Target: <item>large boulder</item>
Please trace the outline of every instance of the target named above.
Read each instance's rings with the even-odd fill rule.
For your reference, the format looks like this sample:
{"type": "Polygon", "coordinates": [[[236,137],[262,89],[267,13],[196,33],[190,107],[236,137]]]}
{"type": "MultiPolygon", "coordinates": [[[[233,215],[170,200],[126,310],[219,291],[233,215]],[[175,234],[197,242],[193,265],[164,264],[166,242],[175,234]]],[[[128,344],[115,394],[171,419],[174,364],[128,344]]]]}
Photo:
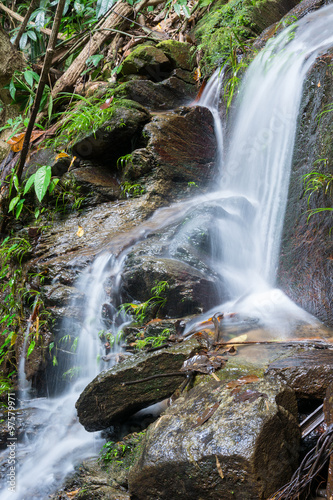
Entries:
{"type": "Polygon", "coordinates": [[[141,452],[129,475],[129,487],[131,495],[138,500],[159,500],[175,498],[189,499],[240,500],[264,500],[289,479],[297,463],[297,453],[300,437],[297,419],[297,407],[294,392],[275,380],[267,379],[233,389],[225,383],[213,381],[200,385],[189,391],[187,395],[180,398],[153,424],[149,428],[141,448],[141,452]]]}
{"type": "Polygon", "coordinates": [[[333,174],[333,126],[331,106],[333,99],[333,76],[330,68],[333,61],[333,50],[320,56],[310,71],[305,82],[298,121],[288,199],[284,225],[279,271],[278,272],[279,284],[292,300],[330,326],[333,326],[333,274],[332,211],[321,212],[308,218],[310,209],[332,207],[332,191],[328,190],[325,196],[325,184],[313,194],[305,191],[305,176],[314,171],[320,174],[333,174]]]}
{"type": "Polygon", "coordinates": [[[178,376],[157,378],[140,383],[134,383],[139,379],[143,379],[154,375],[179,371],[186,359],[199,349],[199,345],[194,339],[171,348],[149,353],[142,353],[131,356],[126,360],[110,369],[102,372],[84,389],[77,402],[76,406],[80,423],[89,431],[94,431],[106,428],[115,423],[122,422],[138,411],[148,406],[171,396],[184,379],[183,375],[178,376]],[[125,382],[135,382],[131,385],[123,386],[125,382]]]}

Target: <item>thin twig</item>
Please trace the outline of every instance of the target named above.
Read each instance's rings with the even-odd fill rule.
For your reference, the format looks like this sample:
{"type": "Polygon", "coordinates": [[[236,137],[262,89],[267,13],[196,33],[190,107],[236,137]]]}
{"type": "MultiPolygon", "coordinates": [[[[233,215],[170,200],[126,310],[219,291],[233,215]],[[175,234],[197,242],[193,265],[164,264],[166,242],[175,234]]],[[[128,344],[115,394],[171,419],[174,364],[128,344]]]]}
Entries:
{"type": "Polygon", "coordinates": [[[188,377],[188,373],[184,372],[170,372],[172,373],[167,373],[154,375],[141,379],[133,381],[126,382],[122,382],[121,385],[124,386],[137,384],[142,383],[158,378],[169,377],[184,376],[188,377]]]}

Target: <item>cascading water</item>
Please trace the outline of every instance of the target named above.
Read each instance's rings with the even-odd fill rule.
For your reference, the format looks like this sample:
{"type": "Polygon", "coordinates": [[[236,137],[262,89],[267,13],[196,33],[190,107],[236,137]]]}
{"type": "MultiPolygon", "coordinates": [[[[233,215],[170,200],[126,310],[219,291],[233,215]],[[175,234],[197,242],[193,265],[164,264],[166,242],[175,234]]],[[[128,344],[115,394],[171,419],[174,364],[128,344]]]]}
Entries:
{"type": "MultiPolygon", "coordinates": [[[[220,83],[214,78],[200,103],[211,108],[216,121],[222,173],[219,190],[158,212],[145,228],[136,230],[135,240],[142,239],[149,231],[180,219],[193,207],[205,203],[213,203],[222,208],[225,216],[218,219],[214,242],[213,265],[229,295],[230,302],[219,306],[218,310],[235,309],[261,318],[267,310],[267,301],[278,304],[283,315],[289,312],[300,317],[303,313],[280,292],[273,289],[286,199],[297,115],[304,77],[318,55],[333,44],[333,5],[309,15],[271,41],[250,67],[240,92],[231,140],[227,153],[223,155],[222,127],[218,119],[216,98],[220,83]]],[[[82,326],[74,365],[79,369],[79,377],[63,395],[50,399],[35,399],[28,403],[34,412],[34,429],[27,432],[24,440],[17,448],[17,475],[16,492],[8,491],[4,477],[0,500],[44,499],[57,488],[76,463],[100,449],[98,435],[86,432],[76,419],[75,403],[84,386],[97,374],[101,366],[97,359],[102,353],[102,345],[97,335],[105,327],[100,315],[102,303],[111,302],[105,291],[104,281],[113,279],[113,293],[117,292],[117,285],[125,255],[125,251],[118,259],[105,255],[98,257],[90,270],[85,273],[77,286],[89,299],[85,305],[85,318],[82,326]]],[[[121,325],[113,310],[108,328],[116,335],[121,325]]],[[[72,332],[72,326],[64,323],[64,335],[72,332]]],[[[277,314],[277,307],[269,310],[272,316],[277,314]]]]}
{"type": "MultiPolygon", "coordinates": [[[[275,39],[270,40],[248,69],[239,93],[230,140],[221,169],[220,192],[220,204],[226,211],[226,217],[218,219],[214,242],[215,268],[222,278],[224,288],[229,294],[230,301],[219,310],[234,309],[258,317],[273,325],[275,319],[281,320],[281,316],[288,321],[292,318],[311,320],[310,316],[295,305],[279,290],[274,289],[280,243],[287,197],[297,119],[305,76],[317,57],[333,44],[332,24],[333,20],[333,7],[330,5],[304,18],[286,29],[275,39]]],[[[203,98],[200,104],[208,105],[203,98]]]]}

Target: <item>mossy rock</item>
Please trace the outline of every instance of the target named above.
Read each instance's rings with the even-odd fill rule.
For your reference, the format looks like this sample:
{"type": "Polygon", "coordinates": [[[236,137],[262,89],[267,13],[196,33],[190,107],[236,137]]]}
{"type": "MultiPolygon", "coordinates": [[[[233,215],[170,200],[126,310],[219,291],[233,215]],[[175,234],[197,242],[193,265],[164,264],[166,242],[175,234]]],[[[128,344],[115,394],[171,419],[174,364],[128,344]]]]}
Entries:
{"type": "Polygon", "coordinates": [[[137,74],[146,75],[155,79],[156,79],[161,72],[165,72],[169,73],[172,69],[172,65],[169,59],[162,50],[150,45],[143,45],[145,46],[140,46],[134,49],[130,55],[124,60],[122,67],[122,74],[125,75],[137,74]]]}
{"type": "Polygon", "coordinates": [[[194,56],[195,52],[195,48],[189,44],[180,42],[173,40],[167,40],[159,43],[155,48],[162,50],[168,57],[172,61],[175,66],[180,68],[184,70],[192,71],[195,65],[195,60],[194,56]]]}
{"type": "Polygon", "coordinates": [[[223,0],[221,0],[206,14],[198,24],[194,31],[195,36],[199,42],[204,54],[202,62],[203,73],[207,75],[211,73],[214,68],[223,61],[226,61],[235,48],[243,48],[243,44],[249,43],[250,39],[259,36],[262,31],[273,23],[277,21],[299,2],[295,0],[232,0],[227,3],[223,0]]]}

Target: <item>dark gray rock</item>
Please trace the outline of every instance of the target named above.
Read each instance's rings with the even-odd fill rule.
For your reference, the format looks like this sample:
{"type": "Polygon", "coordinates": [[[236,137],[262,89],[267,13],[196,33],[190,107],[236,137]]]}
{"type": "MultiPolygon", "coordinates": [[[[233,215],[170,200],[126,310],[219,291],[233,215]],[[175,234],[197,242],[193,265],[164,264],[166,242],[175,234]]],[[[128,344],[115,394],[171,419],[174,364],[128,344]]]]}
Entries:
{"type": "Polygon", "coordinates": [[[152,295],[151,289],[160,281],[167,281],[168,287],[163,294],[166,299],[166,304],[160,309],[159,314],[166,314],[170,317],[179,317],[191,314],[198,314],[211,308],[216,304],[216,283],[214,279],[191,266],[173,259],[163,258],[158,258],[147,256],[134,256],[129,258],[125,265],[122,277],[121,291],[124,302],[128,302],[134,299],[140,302],[148,300],[152,295]]]}
{"type": "Polygon", "coordinates": [[[170,73],[174,66],[164,52],[158,48],[151,45],[140,45],[133,50],[130,55],[126,57],[122,64],[122,68],[121,73],[124,75],[137,74],[146,76],[155,79],[157,76],[170,73]]]}
{"type": "Polygon", "coordinates": [[[289,192],[283,233],[279,272],[278,270],[279,285],[292,300],[330,326],[333,326],[333,272],[332,211],[322,212],[313,216],[308,220],[309,210],[321,207],[332,207],[332,199],[330,195],[325,195],[322,189],[310,196],[304,192],[304,176],[312,171],[333,174],[333,144],[332,140],[333,130],[332,112],[324,112],[333,100],[333,75],[330,69],[333,59],[333,51],[331,50],[326,54],[322,54],[310,71],[305,82],[298,122],[289,192]]]}
{"type": "Polygon", "coordinates": [[[329,350],[312,350],[308,352],[301,352],[294,356],[292,356],[276,361],[269,365],[266,374],[276,378],[278,377],[291,387],[299,398],[308,398],[323,399],[327,389],[333,378],[333,351],[329,350]]]}
{"type": "Polygon", "coordinates": [[[131,495],[138,500],[168,500],[172,498],[228,500],[232,498],[240,500],[252,500],[265,499],[289,479],[297,464],[300,433],[296,417],[297,407],[294,393],[284,385],[270,379],[249,384],[237,390],[226,387],[224,383],[212,381],[198,386],[179,399],[153,424],[149,428],[141,449],[141,453],[129,474],[129,487],[131,495]]]}
{"type": "Polygon", "coordinates": [[[76,406],[80,423],[89,431],[104,429],[115,423],[124,421],[139,410],[164,399],[170,396],[184,380],[184,376],[157,378],[143,383],[123,386],[122,383],[136,380],[163,373],[179,371],[184,361],[189,357],[199,348],[199,344],[193,339],[177,346],[159,351],[134,355],[109,370],[101,372],[84,390],[77,401],[76,406]]]}

